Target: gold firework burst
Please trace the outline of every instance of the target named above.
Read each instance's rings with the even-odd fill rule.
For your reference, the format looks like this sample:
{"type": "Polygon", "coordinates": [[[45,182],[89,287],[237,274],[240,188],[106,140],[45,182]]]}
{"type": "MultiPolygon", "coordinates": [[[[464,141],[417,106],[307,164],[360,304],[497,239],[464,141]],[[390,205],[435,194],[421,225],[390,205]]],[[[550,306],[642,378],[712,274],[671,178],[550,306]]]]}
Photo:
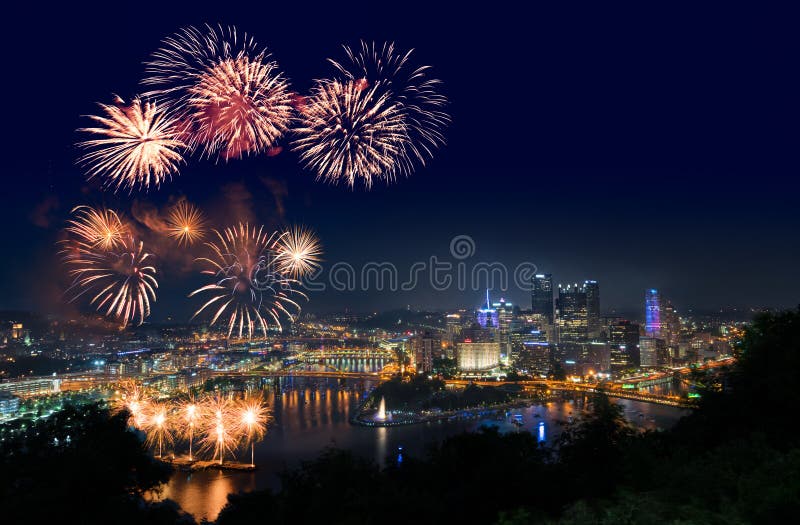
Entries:
{"type": "Polygon", "coordinates": [[[86,132],[98,137],[79,142],[79,146],[90,151],[79,158],[79,163],[86,167],[88,178],[102,177],[105,185],[117,189],[148,189],[152,186],[157,186],[178,173],[178,167],[183,161],[182,150],[187,146],[180,138],[182,133],[177,120],[169,115],[168,111],[154,102],[134,98],[128,106],[118,97],[114,104],[99,104],[105,114],[101,116],[94,115],[88,116],[96,123],[95,127],[79,128],[79,132],[86,132]]]}

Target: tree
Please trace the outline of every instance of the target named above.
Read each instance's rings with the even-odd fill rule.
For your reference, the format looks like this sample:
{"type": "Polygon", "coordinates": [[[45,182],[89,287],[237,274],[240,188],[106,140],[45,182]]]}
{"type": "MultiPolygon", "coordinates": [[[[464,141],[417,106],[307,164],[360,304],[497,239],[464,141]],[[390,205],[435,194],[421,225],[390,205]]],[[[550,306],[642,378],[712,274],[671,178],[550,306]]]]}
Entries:
{"type": "Polygon", "coordinates": [[[625,418],[622,408],[609,400],[607,396],[599,394],[592,399],[591,413],[579,418],[567,427],[560,437],[558,450],[559,460],[567,471],[575,490],[581,494],[603,494],[610,485],[597,483],[598,476],[608,479],[613,479],[621,473],[625,449],[629,446],[635,434],[634,430],[625,418]]]}
{"type": "Polygon", "coordinates": [[[152,458],[137,436],[127,429],[128,413],[110,415],[108,410],[97,405],[86,405],[81,407],[69,406],[47,419],[36,422],[24,433],[20,433],[0,443],[0,506],[3,510],[3,519],[11,523],[77,522],[82,523],[135,523],[148,521],[158,523],[193,523],[191,519],[169,502],[161,504],[146,504],[144,494],[158,489],[170,476],[170,468],[152,458]]]}

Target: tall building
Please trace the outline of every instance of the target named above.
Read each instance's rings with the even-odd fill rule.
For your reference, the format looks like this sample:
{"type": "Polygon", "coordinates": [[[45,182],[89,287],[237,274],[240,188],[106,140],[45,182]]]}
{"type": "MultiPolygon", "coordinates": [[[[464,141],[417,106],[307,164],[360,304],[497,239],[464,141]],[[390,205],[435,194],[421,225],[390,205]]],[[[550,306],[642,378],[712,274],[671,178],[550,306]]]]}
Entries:
{"type": "Polygon", "coordinates": [[[542,316],[550,326],[554,324],[554,292],[551,274],[535,274],[532,280],[532,314],[542,316]]]}
{"type": "Polygon", "coordinates": [[[433,359],[443,357],[441,339],[437,336],[428,331],[415,338],[413,348],[414,348],[415,364],[417,372],[428,373],[433,372],[433,359]]]}
{"type": "Polygon", "coordinates": [[[497,314],[498,323],[497,325],[496,340],[501,346],[501,356],[506,364],[510,354],[510,332],[512,323],[514,319],[513,304],[501,298],[499,302],[493,303],[492,308],[497,314]]]}
{"type": "Polygon", "coordinates": [[[662,308],[660,295],[657,289],[648,289],[645,294],[645,332],[648,337],[659,338],[662,336],[662,308]]]}
{"type": "Polygon", "coordinates": [[[552,345],[546,342],[525,341],[515,363],[516,368],[523,372],[542,377],[546,377],[550,371],[552,362],[551,349],[552,345]]]}
{"type": "Polygon", "coordinates": [[[622,320],[609,326],[608,330],[609,334],[610,357],[612,369],[619,370],[631,367],[640,367],[639,345],[640,337],[640,326],[629,321],[622,320]]]}
{"type": "Polygon", "coordinates": [[[558,338],[559,343],[582,343],[588,341],[587,295],[585,286],[571,285],[558,285],[558,297],[556,301],[556,318],[558,338]]]}
{"type": "Polygon", "coordinates": [[[640,338],[640,344],[639,342],[641,367],[646,367],[665,366],[669,365],[669,358],[666,347],[665,340],[648,336],[640,338]]]}
{"type": "Polygon", "coordinates": [[[662,336],[666,343],[668,348],[672,355],[677,357],[678,340],[679,338],[681,326],[680,325],[680,319],[676,310],[670,301],[666,300],[664,305],[662,315],[662,336]]]}
{"type": "Polygon", "coordinates": [[[587,309],[587,322],[588,338],[591,340],[599,340],[603,332],[600,314],[600,293],[597,281],[587,279],[584,283],[584,287],[586,295],[587,309]]]}
{"type": "Polygon", "coordinates": [[[486,292],[486,300],[485,307],[478,309],[476,317],[479,325],[484,328],[499,328],[499,321],[497,309],[492,308],[489,298],[489,289],[486,292]]]}
{"type": "Polygon", "coordinates": [[[448,343],[454,344],[460,335],[463,328],[461,315],[457,313],[453,313],[446,316],[446,335],[448,343]]]}

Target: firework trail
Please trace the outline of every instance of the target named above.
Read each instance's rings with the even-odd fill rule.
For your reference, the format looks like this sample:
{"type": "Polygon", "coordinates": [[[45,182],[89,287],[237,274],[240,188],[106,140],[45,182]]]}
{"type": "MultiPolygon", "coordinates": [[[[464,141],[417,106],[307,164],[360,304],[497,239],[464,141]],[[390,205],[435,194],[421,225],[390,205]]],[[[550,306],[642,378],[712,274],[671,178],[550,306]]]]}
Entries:
{"type": "Polygon", "coordinates": [[[201,440],[201,451],[213,451],[213,458],[219,457],[219,463],[223,464],[223,458],[227,452],[234,452],[240,438],[236,432],[237,423],[234,403],[230,398],[221,394],[217,394],[205,400],[201,407],[201,424],[204,436],[201,440]]]}
{"type": "Polygon", "coordinates": [[[188,440],[189,446],[189,460],[194,460],[193,451],[194,434],[202,420],[202,405],[197,402],[193,396],[178,405],[178,410],[185,424],[182,428],[181,435],[188,440]]]}
{"type": "Polygon", "coordinates": [[[172,444],[174,441],[171,425],[170,416],[170,407],[167,403],[151,402],[148,406],[148,414],[145,427],[146,437],[146,445],[155,447],[158,444],[159,454],[160,458],[163,454],[163,446],[172,444]]]}
{"type": "Polygon", "coordinates": [[[106,250],[91,236],[87,239],[82,233],[76,233],[68,227],[67,231],[76,236],[65,241],[65,247],[61,253],[73,281],[67,292],[73,302],[85,294],[91,296],[90,304],[94,305],[97,311],[120,322],[124,328],[130,322],[141,324],[150,313],[150,303],[156,300],[155,290],[158,286],[155,276],[156,271],[149,261],[152,256],[144,251],[142,242],[138,242],[129,234],[124,235],[106,250]]]}
{"type": "Polygon", "coordinates": [[[307,168],[316,172],[318,178],[334,184],[343,181],[353,188],[359,179],[368,190],[375,179],[392,182],[398,173],[407,174],[412,166],[408,156],[409,138],[406,121],[401,106],[391,101],[388,94],[379,95],[377,87],[364,89],[354,81],[333,81],[323,80],[317,82],[310,95],[305,101],[304,110],[300,113],[298,127],[293,130],[298,137],[292,144],[307,168]]]}
{"type": "Polygon", "coordinates": [[[213,296],[197,310],[192,318],[196,317],[207,309],[214,312],[209,324],[214,325],[221,317],[228,317],[228,338],[236,328],[238,337],[251,338],[259,327],[266,337],[269,325],[281,330],[280,318],[284,315],[291,319],[300,311],[300,306],[290,297],[296,294],[307,299],[304,294],[291,288],[298,281],[282,274],[279,260],[280,248],[277,241],[279,237],[276,233],[267,234],[263,227],[257,228],[241,222],[237,227],[228,228],[221,232],[215,230],[217,241],[205,243],[211,249],[211,256],[197,261],[209,266],[201,273],[212,276],[214,282],[192,292],[189,297],[203,293],[209,293],[213,296]]]}
{"type": "Polygon", "coordinates": [[[135,97],[128,106],[118,96],[114,104],[99,104],[103,111],[103,116],[91,115],[87,117],[95,121],[96,127],[79,128],[79,132],[89,133],[96,137],[78,143],[79,147],[89,150],[77,160],[87,171],[88,178],[101,177],[106,187],[113,187],[114,191],[125,188],[131,191],[135,188],[146,190],[153,186],[157,187],[163,182],[178,173],[178,167],[183,161],[182,151],[187,146],[181,139],[182,132],[177,120],[162,106],[150,101],[144,101],[135,97]]]}
{"type": "Polygon", "coordinates": [[[269,408],[265,405],[261,396],[254,396],[245,398],[238,403],[238,408],[239,424],[238,433],[242,436],[243,440],[249,442],[251,446],[251,466],[254,466],[254,442],[262,440],[266,432],[268,422],[270,418],[269,408]]]}
{"type": "Polygon", "coordinates": [[[244,34],[240,37],[235,28],[206,25],[203,30],[192,27],[184,28],[175,35],[164,40],[164,46],[155,52],[145,64],[146,77],[142,83],[153,88],[148,95],[169,100],[183,108],[183,115],[191,124],[191,148],[200,148],[205,157],[216,155],[226,160],[273,150],[277,142],[288,130],[293,109],[289,84],[266,49],[260,49],[253,39],[244,34]]]}
{"type": "Polygon", "coordinates": [[[116,248],[124,244],[124,238],[128,231],[115,211],[104,208],[96,209],[83,205],[73,208],[72,212],[75,217],[67,221],[66,231],[74,236],[80,244],[90,248],[95,248],[107,250],[116,248]]]}
{"type": "Polygon", "coordinates": [[[168,235],[176,240],[180,246],[188,246],[192,244],[196,241],[203,238],[205,234],[205,220],[198,208],[182,199],[176,205],[171,208],[166,221],[168,235]]]}
{"type": "Polygon", "coordinates": [[[280,236],[277,243],[279,248],[278,257],[278,264],[282,273],[296,279],[307,276],[320,267],[322,251],[319,240],[313,232],[303,227],[291,227],[280,236]]]}
{"type": "Polygon", "coordinates": [[[446,142],[442,131],[450,123],[450,117],[444,110],[448,103],[447,99],[440,91],[442,81],[430,77],[431,66],[413,66],[411,57],[414,49],[404,52],[397,50],[393,42],[379,45],[362,41],[357,48],[343,46],[347,60],[340,61],[329,59],[339,75],[341,81],[352,81],[359,89],[375,88],[377,96],[386,96],[390,104],[396,104],[403,116],[407,129],[409,139],[405,144],[407,155],[423,165],[433,156],[435,150],[446,142]]]}

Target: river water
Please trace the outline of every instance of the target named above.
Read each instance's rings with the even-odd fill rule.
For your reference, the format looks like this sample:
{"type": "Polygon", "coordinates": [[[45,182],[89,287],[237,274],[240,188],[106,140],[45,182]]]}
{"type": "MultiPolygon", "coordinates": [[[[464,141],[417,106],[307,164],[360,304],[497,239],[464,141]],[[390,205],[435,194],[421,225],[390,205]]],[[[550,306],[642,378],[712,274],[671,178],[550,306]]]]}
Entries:
{"type": "MultiPolygon", "coordinates": [[[[349,450],[383,465],[390,455],[397,455],[401,446],[404,454],[423,456],[428,447],[452,435],[475,430],[485,424],[498,425],[501,431],[518,431],[518,427],[507,420],[497,421],[491,417],[383,428],[355,426],[349,423],[350,415],[366,397],[373,385],[367,381],[324,379],[281,378],[261,385],[272,409],[274,419],[264,440],[255,445],[255,459],[258,469],[252,472],[217,471],[175,472],[160,496],[172,499],[198,520],[214,520],[231,493],[279,487],[279,472],[315,458],[329,445],[349,450]]],[[[522,416],[522,429],[529,431],[548,443],[558,437],[565,422],[581,411],[584,400],[577,399],[545,403],[511,411],[522,416]]],[[[677,408],[619,399],[629,420],[638,426],[649,429],[669,428],[686,412],[677,408]]],[[[238,459],[249,462],[249,451],[240,453],[238,459]]]]}

